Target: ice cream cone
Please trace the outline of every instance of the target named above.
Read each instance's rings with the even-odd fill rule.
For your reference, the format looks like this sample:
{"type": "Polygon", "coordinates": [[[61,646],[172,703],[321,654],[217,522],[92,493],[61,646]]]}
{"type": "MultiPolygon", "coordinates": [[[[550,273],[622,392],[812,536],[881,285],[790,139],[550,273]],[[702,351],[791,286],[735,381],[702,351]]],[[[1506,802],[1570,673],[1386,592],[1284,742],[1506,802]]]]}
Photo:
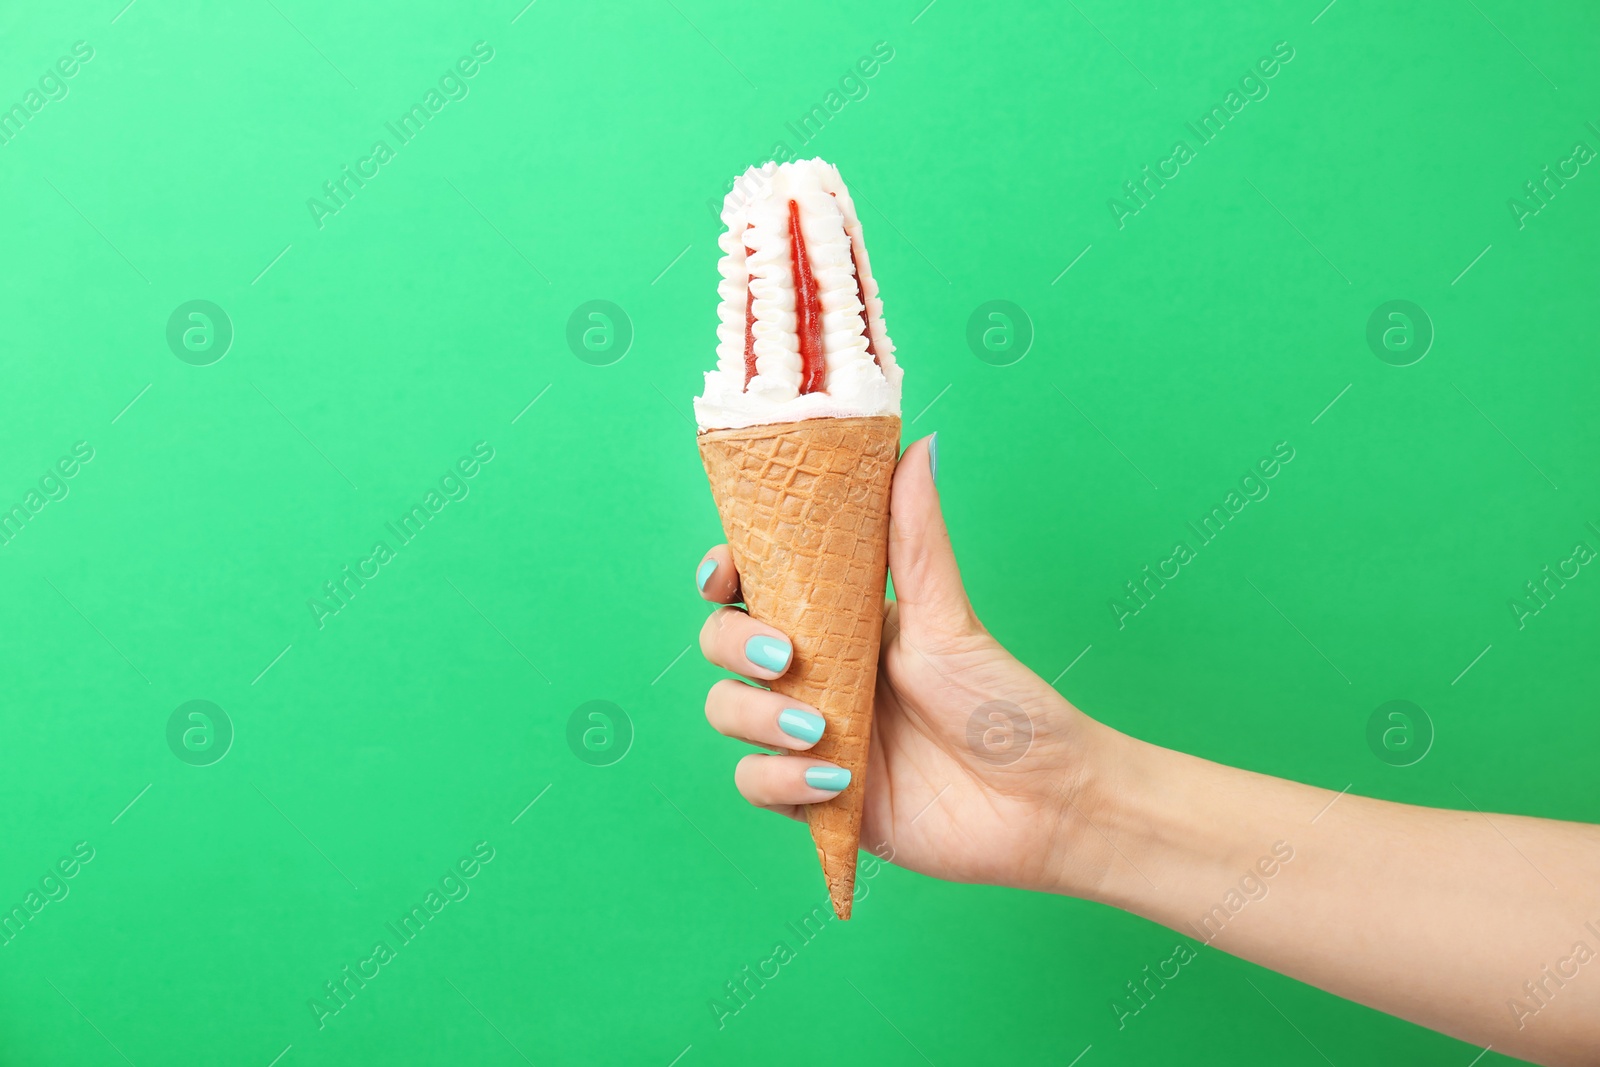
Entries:
{"type": "Polygon", "coordinates": [[[829,417],[700,433],[699,447],[751,616],[780,629],[794,644],[790,668],[770,688],[816,707],[826,721],[824,736],[807,754],[849,769],[852,781],[836,798],[807,807],[807,818],[837,916],[850,918],[860,839],[874,696],[883,619],[891,483],[899,452],[900,418],[888,416],[829,417]]]}

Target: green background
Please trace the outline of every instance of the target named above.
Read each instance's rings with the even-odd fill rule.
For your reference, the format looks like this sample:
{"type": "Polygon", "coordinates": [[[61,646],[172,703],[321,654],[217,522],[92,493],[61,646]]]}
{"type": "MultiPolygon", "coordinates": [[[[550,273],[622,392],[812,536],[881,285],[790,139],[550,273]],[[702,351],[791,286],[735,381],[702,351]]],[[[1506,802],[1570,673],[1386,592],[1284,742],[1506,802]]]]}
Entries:
{"type": "Polygon", "coordinates": [[[719,528],[694,448],[689,402],[713,356],[716,205],[732,176],[785,147],[836,162],[857,193],[905,377],[906,440],[939,429],[944,506],[974,602],[992,632],[1085,711],[1150,741],[1277,775],[1409,802],[1600,821],[1595,789],[1598,577],[1587,567],[1521,628],[1508,602],[1582,540],[1600,549],[1594,251],[1600,175],[1590,163],[1521,228],[1506,202],[1581,142],[1600,149],[1599,15],[1580,4],[1294,2],[1179,7],[814,2],[781,8],[720,0],[419,4],[102,0],[8,7],[0,17],[0,106],[18,102],[79,39],[95,54],[0,151],[5,388],[0,396],[0,507],[12,508],[81,440],[95,455],[0,551],[5,758],[0,906],[15,907],[80,840],[95,856],[0,952],[0,1062],[15,1064],[679,1063],[1469,1063],[1479,1051],[1208,950],[1119,1031],[1112,1001],[1175,946],[1174,933],[1094,904],[878,872],[852,920],[802,946],[786,928],[826,898],[804,831],[745,806],[730,783],[740,747],[706,728],[700,703],[717,673],[690,647],[705,612],[690,578],[719,528]],[[1296,458],[1124,628],[1109,603],[1282,440],[1296,458]],[[481,841],[495,858],[322,1029],[308,1003],[481,841]],[[321,626],[308,604],[480,441],[495,450],[469,487],[321,626]],[[1368,316],[1392,298],[1419,304],[1437,336],[1420,363],[1393,367],[1366,344],[1368,316]],[[235,337],[221,361],[195,367],[168,348],[168,317],[196,298],[224,308],[235,337]],[[222,760],[194,767],[168,747],[168,718],[196,698],[223,708],[235,734],[222,760]],[[968,317],[990,299],[1020,307],[1034,338],[1020,362],[994,367],[967,345],[968,317]],[[1426,756],[1395,767],[1366,742],[1373,709],[1400,698],[1425,710],[1426,756]],[[630,349],[581,360],[566,340],[568,317],[587,300],[613,301],[632,324],[630,349]],[[481,40],[494,55],[408,145],[385,130],[481,40]],[[1186,131],[1281,41],[1295,54],[1209,145],[1186,131]],[[1107,201],[1182,137],[1196,157],[1120,229],[1107,201]],[[894,56],[804,146],[792,129],[880,41],[894,56]],[[395,155],[321,227],[306,202],[383,138],[395,155]],[[796,957],[720,1029],[709,1003],[783,939],[796,957]],[[594,699],[615,703],[613,744],[606,767],[582,761],[566,739],[574,710],[594,699]]]}

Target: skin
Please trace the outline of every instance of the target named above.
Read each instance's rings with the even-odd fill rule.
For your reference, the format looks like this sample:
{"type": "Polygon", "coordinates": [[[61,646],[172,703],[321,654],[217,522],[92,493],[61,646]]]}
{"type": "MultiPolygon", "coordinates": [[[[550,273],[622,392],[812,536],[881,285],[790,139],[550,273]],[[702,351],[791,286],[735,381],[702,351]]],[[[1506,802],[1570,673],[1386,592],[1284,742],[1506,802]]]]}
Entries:
{"type": "MultiPolygon", "coordinates": [[[[900,865],[933,877],[1070,895],[1115,906],[1325,990],[1502,1053],[1548,1064],[1600,1064],[1600,827],[1520,816],[1425,808],[1343,794],[1220,765],[1142,742],[1090,719],[1006,651],[980,623],[967,599],[942,515],[924,439],[908,448],[897,469],[892,492],[889,562],[897,599],[888,603],[878,681],[862,840],[900,865]],[[1031,725],[1032,741],[1013,763],[986,759],[967,744],[967,723],[974,709],[996,700],[1014,705],[1031,725]]],[[[805,768],[829,765],[801,754],[809,745],[779,730],[778,712],[798,705],[756,685],[726,678],[710,688],[705,709],[711,726],[726,735],[794,755],[751,754],[738,761],[734,783],[750,803],[803,821],[802,806],[834,795],[805,785],[805,768]]],[[[701,633],[701,650],[712,663],[759,683],[781,676],[745,659],[745,642],[755,634],[783,637],[734,606],[713,612],[701,633]]],[[[738,577],[725,544],[705,556],[717,563],[701,595],[725,606],[739,601],[738,577]]]]}

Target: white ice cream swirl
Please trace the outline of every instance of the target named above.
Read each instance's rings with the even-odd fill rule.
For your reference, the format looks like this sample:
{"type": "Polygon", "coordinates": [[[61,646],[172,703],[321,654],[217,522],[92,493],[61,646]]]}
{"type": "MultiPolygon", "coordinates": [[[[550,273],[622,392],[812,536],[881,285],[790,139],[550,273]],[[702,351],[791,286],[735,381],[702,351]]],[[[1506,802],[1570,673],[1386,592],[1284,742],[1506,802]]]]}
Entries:
{"type": "Polygon", "coordinates": [[[739,427],[812,418],[899,414],[902,373],[882,319],[882,308],[853,202],[835,167],[819,159],[750,167],[726,197],[722,217],[727,229],[721,237],[717,369],[706,374],[705,394],[694,401],[700,430],[739,427]],[[803,367],[797,327],[796,281],[790,229],[790,201],[796,205],[805,249],[820,300],[824,382],[821,390],[801,393],[803,367]],[[747,307],[749,328],[754,339],[755,374],[747,380],[746,352],[747,307]]]}

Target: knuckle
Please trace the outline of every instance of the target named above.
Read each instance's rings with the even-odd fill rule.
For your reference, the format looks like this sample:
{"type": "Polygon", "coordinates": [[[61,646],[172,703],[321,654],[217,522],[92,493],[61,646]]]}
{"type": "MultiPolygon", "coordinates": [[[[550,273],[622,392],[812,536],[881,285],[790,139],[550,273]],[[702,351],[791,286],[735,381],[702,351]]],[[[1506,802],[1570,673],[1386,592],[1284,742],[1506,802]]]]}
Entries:
{"type": "Polygon", "coordinates": [[[734,607],[724,606],[713,612],[708,621],[708,626],[713,642],[720,640],[727,640],[730,632],[736,633],[737,628],[748,621],[746,613],[734,607]]]}
{"type": "Polygon", "coordinates": [[[706,718],[716,727],[720,719],[726,718],[726,712],[733,707],[738,698],[737,689],[744,688],[743,684],[733,679],[722,679],[712,685],[708,691],[705,706],[706,718]]]}
{"type": "Polygon", "coordinates": [[[700,633],[700,642],[702,653],[710,659],[718,639],[729,624],[728,613],[734,609],[722,607],[711,613],[702,626],[700,633]]]}
{"type": "Polygon", "coordinates": [[[754,754],[742,758],[736,766],[734,777],[736,789],[750,804],[759,806],[761,802],[756,784],[757,760],[763,758],[754,754]]]}

